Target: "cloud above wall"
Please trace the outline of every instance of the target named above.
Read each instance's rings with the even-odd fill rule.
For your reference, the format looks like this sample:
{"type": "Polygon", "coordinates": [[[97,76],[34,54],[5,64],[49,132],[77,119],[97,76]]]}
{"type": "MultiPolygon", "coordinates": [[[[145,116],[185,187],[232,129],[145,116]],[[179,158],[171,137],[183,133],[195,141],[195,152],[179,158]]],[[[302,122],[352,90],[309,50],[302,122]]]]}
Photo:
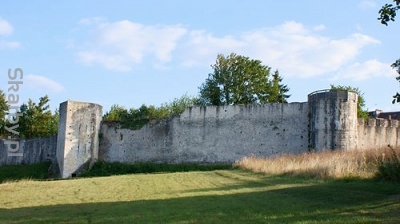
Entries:
{"type": "Polygon", "coordinates": [[[376,61],[357,62],[357,58],[363,49],[372,45],[380,44],[380,41],[370,36],[360,33],[353,33],[341,38],[335,38],[320,34],[327,28],[322,23],[316,26],[308,27],[301,23],[293,21],[288,21],[276,26],[247,31],[233,35],[218,36],[206,30],[198,30],[190,29],[181,25],[147,25],[125,20],[114,22],[108,22],[103,18],[96,17],[81,20],[80,24],[88,27],[89,33],[76,51],[78,60],[85,65],[100,66],[110,70],[123,72],[130,71],[136,66],[143,63],[152,63],[152,67],[163,67],[171,65],[189,67],[208,67],[214,63],[217,54],[221,53],[226,54],[233,52],[263,61],[263,63],[275,69],[279,69],[285,77],[292,77],[307,78],[340,72],[343,77],[360,79],[377,75],[374,72],[378,65],[384,67],[384,63],[376,61]],[[350,70],[355,72],[353,76],[344,74],[350,70]],[[356,71],[363,63],[368,66],[356,71]],[[359,70],[361,74],[356,75],[359,70]]]}
{"type": "Polygon", "coordinates": [[[34,89],[38,89],[42,90],[46,92],[48,91],[53,92],[60,92],[64,90],[65,88],[60,84],[55,81],[52,80],[43,76],[42,76],[31,74],[24,76],[24,84],[26,84],[29,88],[34,89]]]}
{"type": "MultiPolygon", "coordinates": [[[[125,20],[112,23],[104,22],[101,19],[95,18],[95,26],[91,31],[91,35],[82,50],[77,53],[79,59],[82,63],[90,65],[94,64],[98,64],[108,69],[119,71],[128,71],[132,70],[133,66],[142,62],[145,57],[163,63],[171,61],[172,57],[171,53],[176,47],[178,39],[188,31],[179,25],[167,26],[149,26],[125,20]]],[[[81,21],[82,24],[92,25],[94,23],[89,18],[81,21]]]]}
{"type": "Polygon", "coordinates": [[[6,20],[1,18],[0,19],[0,50],[3,49],[11,49],[18,48],[20,47],[20,43],[16,41],[8,41],[4,39],[3,38],[12,34],[14,30],[13,26],[6,20]]]}
{"type": "Polygon", "coordinates": [[[371,78],[386,77],[395,77],[398,75],[395,70],[391,68],[390,64],[388,64],[380,62],[376,59],[372,59],[361,63],[358,62],[350,65],[346,67],[339,71],[337,75],[333,78],[333,80],[344,79],[349,79],[353,80],[358,81],[366,80],[371,78]]]}

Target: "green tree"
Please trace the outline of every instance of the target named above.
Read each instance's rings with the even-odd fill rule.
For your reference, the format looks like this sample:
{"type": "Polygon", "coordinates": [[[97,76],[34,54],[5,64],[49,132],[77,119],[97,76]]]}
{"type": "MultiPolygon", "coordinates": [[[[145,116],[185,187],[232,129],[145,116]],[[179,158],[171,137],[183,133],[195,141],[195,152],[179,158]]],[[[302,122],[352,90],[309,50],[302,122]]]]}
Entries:
{"type": "Polygon", "coordinates": [[[27,104],[21,104],[19,113],[22,113],[22,115],[19,119],[19,125],[18,129],[20,137],[27,139],[50,136],[56,134],[58,129],[58,111],[56,110],[55,114],[52,113],[48,104],[50,100],[47,95],[39,98],[39,103],[36,103],[29,99],[27,104]]]}
{"type": "Polygon", "coordinates": [[[105,121],[121,121],[123,117],[126,117],[128,113],[128,110],[122,106],[117,105],[119,104],[116,104],[112,105],[109,111],[104,114],[102,120],[105,121]]]}
{"type": "Polygon", "coordinates": [[[0,91],[0,136],[2,136],[4,135],[6,131],[5,129],[6,123],[6,119],[5,117],[7,112],[9,108],[9,106],[6,100],[6,97],[3,91],[1,89],[0,91]]]}
{"type": "Polygon", "coordinates": [[[369,110],[365,109],[365,101],[364,94],[360,89],[356,87],[346,86],[342,86],[340,85],[336,86],[331,84],[331,91],[342,91],[340,90],[348,91],[352,91],[357,93],[358,95],[357,114],[358,117],[361,118],[368,118],[368,111],[369,110]]]}
{"type": "Polygon", "coordinates": [[[164,110],[168,111],[168,115],[166,116],[173,116],[178,115],[184,112],[187,108],[195,105],[198,104],[198,99],[194,97],[191,97],[186,94],[185,94],[179,98],[176,98],[172,101],[168,103],[165,103],[161,105],[160,110],[164,110]]]}
{"type": "MultiPolygon", "coordinates": [[[[388,26],[388,22],[393,21],[391,22],[395,21],[395,18],[397,14],[397,11],[400,10],[400,0],[393,0],[393,4],[385,4],[379,11],[379,15],[380,15],[378,19],[383,24],[387,26],[388,26]]],[[[391,66],[392,68],[396,70],[399,75],[396,78],[397,81],[400,81],[400,59],[397,59],[391,66]]],[[[392,102],[393,104],[396,103],[400,103],[400,93],[397,92],[393,97],[394,98],[392,102]]]]}
{"type": "Polygon", "coordinates": [[[289,88],[285,85],[281,84],[281,83],[283,79],[279,74],[280,73],[276,70],[273,75],[272,77],[271,84],[270,83],[271,89],[270,94],[268,97],[268,102],[274,102],[283,103],[287,103],[287,98],[289,98],[291,96],[286,93],[289,92],[289,88]]]}
{"type": "Polygon", "coordinates": [[[211,66],[213,71],[199,88],[200,92],[200,96],[198,102],[203,105],[225,105],[248,104],[256,103],[261,104],[272,102],[286,102],[288,89],[286,85],[281,85],[282,78],[279,75],[278,70],[271,81],[270,78],[271,68],[262,64],[261,60],[256,60],[232,53],[230,55],[226,56],[219,54],[214,65],[211,66]]]}

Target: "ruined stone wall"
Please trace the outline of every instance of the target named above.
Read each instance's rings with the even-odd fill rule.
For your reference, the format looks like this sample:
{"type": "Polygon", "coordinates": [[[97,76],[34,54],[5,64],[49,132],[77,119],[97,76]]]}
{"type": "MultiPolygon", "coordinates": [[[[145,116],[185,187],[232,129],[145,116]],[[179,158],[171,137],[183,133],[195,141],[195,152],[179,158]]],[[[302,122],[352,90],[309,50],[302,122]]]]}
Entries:
{"type": "Polygon", "coordinates": [[[118,124],[105,122],[101,126],[100,154],[98,159],[110,162],[166,162],[170,163],[193,162],[207,163],[222,162],[232,162],[245,156],[252,154],[265,157],[285,153],[299,153],[308,151],[308,103],[277,104],[238,106],[223,106],[195,107],[189,108],[181,115],[168,120],[162,120],[155,124],[149,124],[138,130],[121,129],[118,124]]]}
{"type": "Polygon", "coordinates": [[[90,167],[98,158],[98,150],[99,142],[98,138],[102,113],[102,106],[91,103],[68,101],[60,104],[60,116],[57,145],[57,155],[58,166],[60,170],[61,177],[65,178],[73,176],[79,173],[83,169],[90,167]]]}
{"type": "Polygon", "coordinates": [[[50,137],[25,140],[19,140],[19,152],[22,153],[22,156],[9,156],[7,151],[5,143],[4,145],[4,140],[0,140],[0,166],[8,165],[31,164],[42,162],[55,162],[56,158],[57,136],[55,135],[50,137]]]}

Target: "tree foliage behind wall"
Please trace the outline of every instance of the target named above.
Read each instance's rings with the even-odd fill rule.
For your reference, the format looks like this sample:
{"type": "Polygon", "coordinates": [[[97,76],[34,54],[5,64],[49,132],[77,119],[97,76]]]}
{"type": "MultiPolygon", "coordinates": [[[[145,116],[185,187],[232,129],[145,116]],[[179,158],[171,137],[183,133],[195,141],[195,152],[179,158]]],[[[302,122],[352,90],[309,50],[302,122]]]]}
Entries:
{"type": "Polygon", "coordinates": [[[218,106],[222,105],[255,104],[262,104],[275,102],[286,103],[288,98],[291,96],[286,93],[290,90],[286,85],[281,84],[282,80],[283,80],[278,71],[275,71],[271,78],[271,68],[262,64],[261,60],[256,60],[232,53],[230,55],[226,56],[219,54],[214,65],[211,66],[213,71],[199,88],[200,92],[199,103],[202,105],[214,105],[218,106]]]}
{"type": "Polygon", "coordinates": [[[58,130],[59,114],[57,109],[53,114],[48,104],[50,100],[46,94],[44,97],[40,97],[38,103],[34,102],[30,99],[29,99],[27,104],[21,104],[19,112],[23,114],[19,119],[19,128],[20,136],[27,139],[43,137],[51,136],[56,134],[58,130]]]}
{"type": "MultiPolygon", "coordinates": [[[[51,136],[57,134],[58,129],[59,117],[59,113],[57,109],[54,113],[50,110],[49,105],[50,100],[48,96],[40,97],[38,104],[31,99],[28,100],[28,103],[24,103],[20,106],[18,111],[15,112],[22,115],[17,117],[11,115],[7,116],[9,112],[8,110],[9,106],[6,100],[6,97],[3,91],[0,90],[0,137],[3,138],[10,136],[13,136],[19,138],[28,139],[51,136]],[[19,134],[11,133],[5,129],[6,127],[13,130],[19,134]],[[11,121],[8,119],[12,119],[11,121]]],[[[14,111],[11,112],[15,113],[14,111]]]]}
{"type": "Polygon", "coordinates": [[[352,91],[357,93],[358,95],[357,112],[357,116],[360,118],[364,118],[364,119],[368,118],[368,110],[365,109],[365,103],[364,94],[360,89],[356,87],[346,86],[336,85],[338,86],[332,85],[331,86],[331,91],[338,91],[342,90],[347,91],[352,91]]]}
{"type": "Polygon", "coordinates": [[[139,129],[148,123],[153,122],[159,119],[163,119],[172,117],[180,114],[184,112],[188,107],[193,106],[198,104],[198,99],[185,94],[181,97],[177,98],[170,102],[162,104],[159,108],[152,105],[148,106],[144,104],[137,109],[132,108],[127,110],[125,107],[117,105],[112,105],[110,111],[106,112],[103,117],[103,121],[115,121],[120,123],[122,128],[128,128],[134,130],[139,129]]]}
{"type": "Polygon", "coordinates": [[[1,89],[0,91],[0,137],[5,134],[6,130],[5,128],[6,126],[6,122],[5,117],[9,107],[6,100],[4,92],[1,89]]]}

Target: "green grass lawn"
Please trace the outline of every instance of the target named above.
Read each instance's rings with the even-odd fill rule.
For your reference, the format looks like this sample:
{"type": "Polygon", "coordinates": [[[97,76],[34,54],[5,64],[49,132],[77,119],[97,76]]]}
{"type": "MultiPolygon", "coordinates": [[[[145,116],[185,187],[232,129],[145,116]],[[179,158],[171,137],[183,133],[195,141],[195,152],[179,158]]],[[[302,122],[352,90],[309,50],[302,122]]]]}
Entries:
{"type": "Polygon", "coordinates": [[[141,223],[400,223],[400,184],[364,180],[340,181],[271,176],[236,170],[218,170],[216,171],[206,171],[148,174],[137,174],[103,177],[74,179],[53,181],[30,181],[7,182],[0,184],[0,223],[141,223]]]}

